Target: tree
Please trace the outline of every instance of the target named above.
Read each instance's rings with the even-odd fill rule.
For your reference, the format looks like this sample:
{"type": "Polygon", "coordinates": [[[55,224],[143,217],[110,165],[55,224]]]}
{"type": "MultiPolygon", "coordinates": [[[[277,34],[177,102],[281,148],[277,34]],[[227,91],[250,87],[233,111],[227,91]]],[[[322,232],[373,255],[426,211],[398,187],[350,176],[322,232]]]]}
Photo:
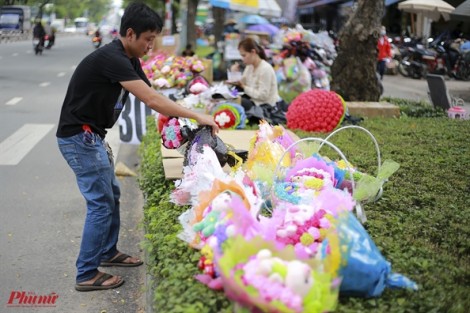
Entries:
{"type": "Polygon", "coordinates": [[[226,10],[222,8],[217,7],[213,7],[212,10],[214,21],[213,31],[215,39],[215,43],[217,46],[217,42],[223,40],[224,25],[225,19],[225,14],[226,10]]]}
{"type": "Polygon", "coordinates": [[[90,21],[99,22],[102,18],[109,10],[111,6],[111,0],[28,0],[3,0],[4,5],[27,5],[38,8],[38,12],[37,17],[42,18],[45,6],[48,4],[54,4],[54,11],[58,18],[62,18],[67,17],[72,19],[76,17],[84,16],[86,11],[90,21]]]}
{"type": "Polygon", "coordinates": [[[379,83],[376,72],[377,52],[376,48],[380,30],[382,17],[384,13],[384,1],[358,0],[357,7],[341,31],[339,37],[339,48],[338,55],[334,62],[331,69],[332,79],[331,87],[347,101],[378,101],[380,97],[379,83]]]}
{"type": "MultiPolygon", "coordinates": [[[[148,0],[144,3],[153,9],[159,14],[162,19],[163,23],[164,22],[165,14],[165,0],[148,0]]],[[[180,0],[173,0],[172,3],[172,33],[176,33],[176,22],[178,18],[178,14],[180,10],[180,0]]],[[[122,4],[124,8],[128,6],[130,3],[136,1],[134,0],[123,0],[122,4]]]]}
{"type": "Polygon", "coordinates": [[[72,18],[83,16],[87,16],[89,20],[94,22],[99,23],[102,19],[109,11],[111,7],[111,0],[76,0],[72,1],[68,0],[54,0],[54,8],[57,15],[61,17],[67,17],[72,18]]]}

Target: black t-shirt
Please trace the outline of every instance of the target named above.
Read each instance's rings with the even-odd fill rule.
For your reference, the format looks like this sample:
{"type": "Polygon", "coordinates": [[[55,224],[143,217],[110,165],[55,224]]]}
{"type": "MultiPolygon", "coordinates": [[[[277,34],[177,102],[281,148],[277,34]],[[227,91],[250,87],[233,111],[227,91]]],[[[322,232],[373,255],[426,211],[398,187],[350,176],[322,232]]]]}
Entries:
{"type": "Polygon", "coordinates": [[[67,137],[75,135],[82,131],[82,127],[85,123],[90,126],[92,130],[104,138],[106,134],[106,128],[111,128],[116,121],[127,99],[128,93],[119,82],[124,81],[143,80],[150,86],[149,82],[142,69],[138,58],[130,58],[126,55],[121,41],[117,39],[96,50],[83,59],[77,67],[70,81],[63,104],[56,137],[67,137]]]}

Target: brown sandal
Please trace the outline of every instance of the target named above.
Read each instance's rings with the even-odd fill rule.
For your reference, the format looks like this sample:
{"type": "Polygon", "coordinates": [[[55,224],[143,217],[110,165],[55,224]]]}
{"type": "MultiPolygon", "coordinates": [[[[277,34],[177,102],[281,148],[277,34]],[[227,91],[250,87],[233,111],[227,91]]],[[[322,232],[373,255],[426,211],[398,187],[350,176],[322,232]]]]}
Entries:
{"type": "Polygon", "coordinates": [[[134,267],[139,266],[143,264],[143,261],[141,261],[134,263],[125,263],[124,261],[131,256],[128,255],[123,253],[118,256],[110,260],[104,261],[101,262],[100,266],[105,267],[115,266],[120,267],[134,267]]]}
{"type": "Polygon", "coordinates": [[[92,284],[82,285],[84,284],[76,284],[75,287],[76,290],[81,292],[86,291],[104,290],[116,288],[120,286],[125,282],[122,278],[117,282],[113,284],[109,285],[102,285],[105,281],[113,277],[114,276],[109,274],[105,273],[100,277],[92,284]]]}

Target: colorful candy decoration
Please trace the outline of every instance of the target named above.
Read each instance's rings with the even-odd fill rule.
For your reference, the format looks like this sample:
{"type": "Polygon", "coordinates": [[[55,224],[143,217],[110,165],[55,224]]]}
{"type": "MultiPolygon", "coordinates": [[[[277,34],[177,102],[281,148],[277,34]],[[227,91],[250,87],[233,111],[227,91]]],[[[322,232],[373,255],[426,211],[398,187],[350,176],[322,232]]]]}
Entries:
{"type": "Polygon", "coordinates": [[[341,122],[344,117],[346,110],[344,100],[337,94],[335,92],[317,89],[316,89],[305,92],[296,97],[289,107],[286,115],[287,119],[287,127],[291,129],[299,129],[310,132],[330,132],[336,128],[341,122]]]}

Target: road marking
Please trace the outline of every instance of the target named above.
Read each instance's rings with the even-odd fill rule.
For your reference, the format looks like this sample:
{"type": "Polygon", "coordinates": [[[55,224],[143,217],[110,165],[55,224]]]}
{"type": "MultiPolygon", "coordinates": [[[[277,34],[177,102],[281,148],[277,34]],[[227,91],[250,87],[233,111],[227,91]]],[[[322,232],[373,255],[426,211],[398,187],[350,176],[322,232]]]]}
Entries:
{"type": "Polygon", "coordinates": [[[66,73],[65,72],[61,72],[57,74],[57,77],[61,77],[65,76],[66,73]]]}
{"type": "Polygon", "coordinates": [[[44,82],[38,85],[41,87],[46,87],[50,85],[50,82],[44,82]]]}
{"type": "Polygon", "coordinates": [[[15,97],[11,99],[7,102],[6,101],[6,105],[15,105],[23,99],[22,97],[15,97]]]}
{"type": "Polygon", "coordinates": [[[0,143],[0,165],[17,165],[34,147],[54,126],[54,124],[25,124],[9,137],[0,143]]]}

